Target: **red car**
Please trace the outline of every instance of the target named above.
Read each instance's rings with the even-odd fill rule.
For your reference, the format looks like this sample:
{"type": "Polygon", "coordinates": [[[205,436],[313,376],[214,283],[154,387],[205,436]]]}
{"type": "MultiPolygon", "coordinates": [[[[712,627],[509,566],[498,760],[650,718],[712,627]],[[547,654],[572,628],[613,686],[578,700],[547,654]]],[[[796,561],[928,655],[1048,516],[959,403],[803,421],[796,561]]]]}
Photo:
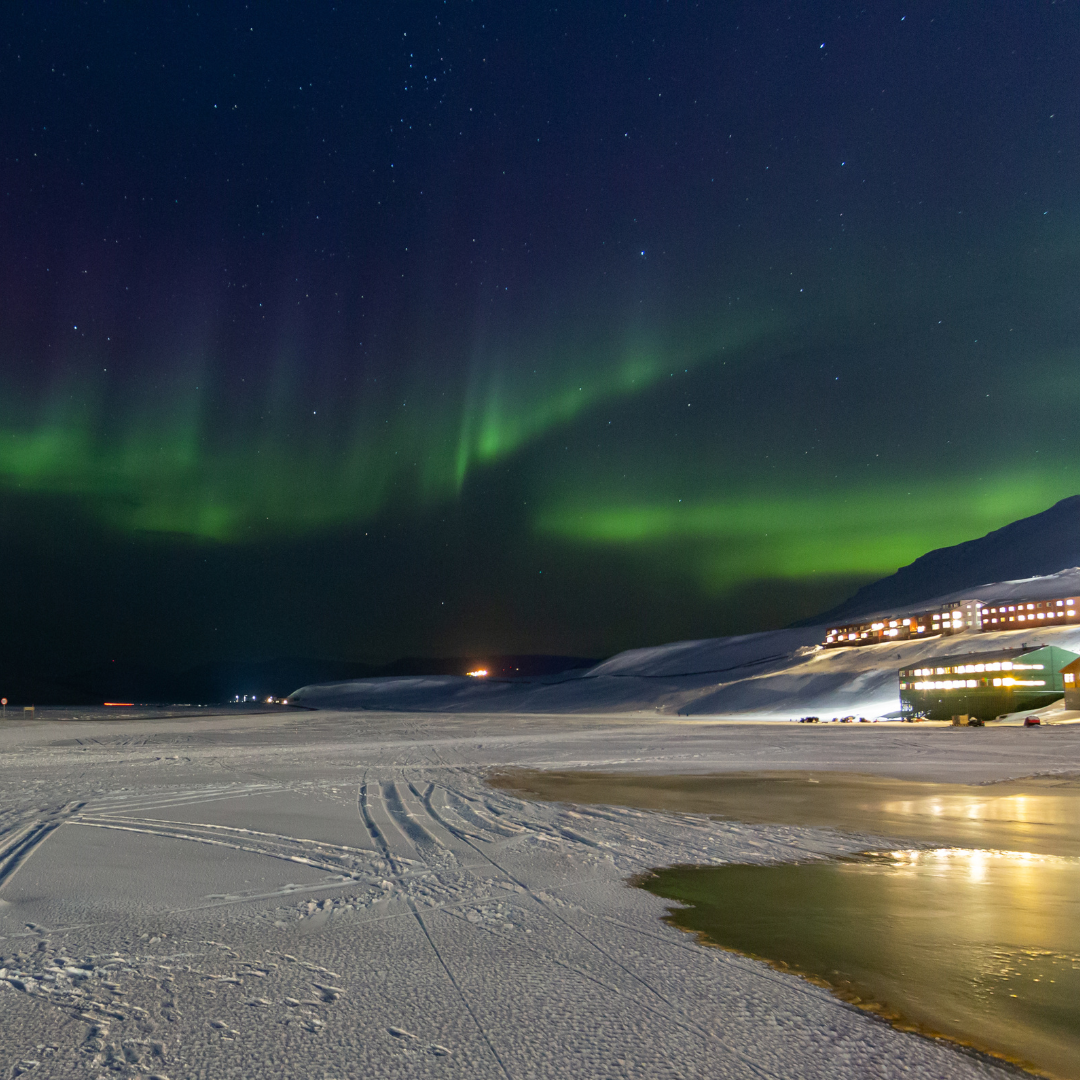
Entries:
{"type": "Polygon", "coordinates": [[[1041,726],[1041,719],[1037,716],[1032,715],[1025,718],[1024,723],[1024,727],[1041,726]]]}

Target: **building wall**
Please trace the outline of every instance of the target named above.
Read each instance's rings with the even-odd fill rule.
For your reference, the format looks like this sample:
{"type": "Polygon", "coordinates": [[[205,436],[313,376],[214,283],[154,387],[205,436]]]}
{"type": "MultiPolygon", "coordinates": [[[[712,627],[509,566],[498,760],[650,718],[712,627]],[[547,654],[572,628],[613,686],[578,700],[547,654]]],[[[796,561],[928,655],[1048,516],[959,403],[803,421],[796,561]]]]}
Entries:
{"type": "Polygon", "coordinates": [[[1026,651],[1014,650],[939,658],[929,661],[925,666],[903,669],[898,673],[902,713],[907,717],[923,716],[930,719],[946,720],[955,715],[967,714],[988,720],[1004,713],[1044,707],[1063,697],[1066,684],[1061,670],[1077,659],[1076,654],[1055,646],[1044,646],[1026,651]]]}
{"type": "Polygon", "coordinates": [[[1024,691],[1012,693],[994,692],[979,692],[974,690],[940,694],[916,692],[902,698],[902,712],[905,718],[920,716],[934,720],[948,720],[955,715],[967,715],[989,720],[1006,713],[1043,708],[1062,698],[1061,692],[1024,691]]]}
{"type": "Polygon", "coordinates": [[[1041,600],[983,601],[972,599],[957,602],[944,608],[915,615],[866,621],[828,629],[823,645],[827,647],[857,646],[922,637],[945,636],[973,629],[984,632],[1035,629],[1050,626],[1080,624],[1080,597],[1061,597],[1041,600]]]}
{"type": "Polygon", "coordinates": [[[984,606],[982,614],[982,630],[987,631],[1028,629],[1034,627],[1075,624],[1080,623],[1080,607],[1075,596],[1040,600],[1024,601],[990,601],[984,606]]]}

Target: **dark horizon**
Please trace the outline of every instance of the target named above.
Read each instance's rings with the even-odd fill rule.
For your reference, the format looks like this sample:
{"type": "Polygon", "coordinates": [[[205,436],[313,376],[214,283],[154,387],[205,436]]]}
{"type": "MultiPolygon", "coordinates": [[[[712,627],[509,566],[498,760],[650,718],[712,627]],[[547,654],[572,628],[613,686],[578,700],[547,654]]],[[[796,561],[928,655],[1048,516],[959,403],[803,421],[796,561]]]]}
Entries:
{"type": "Polygon", "coordinates": [[[1080,491],[1075,457],[1080,211],[1078,204],[1080,7],[914,4],[524,7],[422,1],[376,11],[362,7],[62,5],[54,0],[5,14],[0,65],[8,134],[0,161],[0,596],[0,677],[29,684],[113,665],[167,671],[295,657],[377,666],[401,657],[512,655],[608,656],[627,648],[783,626],[826,610],[927,552],[981,536],[1080,491]]]}

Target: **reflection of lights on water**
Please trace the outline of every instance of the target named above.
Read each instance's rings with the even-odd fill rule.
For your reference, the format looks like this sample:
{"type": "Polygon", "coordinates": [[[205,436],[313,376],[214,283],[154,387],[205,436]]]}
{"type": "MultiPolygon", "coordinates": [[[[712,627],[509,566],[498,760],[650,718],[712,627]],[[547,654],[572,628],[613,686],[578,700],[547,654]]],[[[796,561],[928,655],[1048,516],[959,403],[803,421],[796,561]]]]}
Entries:
{"type": "Polygon", "coordinates": [[[984,876],[990,860],[1009,861],[1024,866],[1068,863],[1076,861],[1065,857],[1028,852],[996,849],[975,849],[950,847],[927,849],[901,849],[878,853],[865,853],[871,858],[887,858],[897,867],[909,866],[936,861],[949,864],[968,864],[969,874],[973,879],[981,880],[984,876]]]}
{"type": "Polygon", "coordinates": [[[986,878],[986,870],[987,864],[986,853],[979,850],[971,851],[969,862],[969,879],[974,882],[983,882],[986,878]]]}
{"type": "Polygon", "coordinates": [[[974,797],[961,795],[886,802],[882,804],[881,810],[888,814],[907,817],[931,816],[941,819],[964,819],[970,822],[998,822],[1022,825],[1062,823],[1062,811],[1045,797],[1016,794],[991,797],[974,797]]]}

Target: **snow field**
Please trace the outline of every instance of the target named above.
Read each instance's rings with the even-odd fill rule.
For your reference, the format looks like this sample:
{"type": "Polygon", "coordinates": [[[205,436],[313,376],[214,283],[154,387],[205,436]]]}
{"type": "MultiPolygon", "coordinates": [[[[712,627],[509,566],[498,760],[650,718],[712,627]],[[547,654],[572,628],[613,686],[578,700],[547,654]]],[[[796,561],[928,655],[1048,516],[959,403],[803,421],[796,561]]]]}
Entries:
{"type": "Polygon", "coordinates": [[[1005,1066],[892,1028],[794,977],[699,943],[661,921],[665,902],[626,884],[630,877],[659,865],[815,859],[866,847],[873,839],[812,828],[751,825],[623,808],[554,805],[521,800],[484,784],[488,767],[603,765],[660,772],[834,767],[864,772],[974,780],[1080,767],[1078,730],[824,730],[608,718],[360,714],[343,712],[149,721],[15,724],[0,733],[0,1014],[4,1019],[0,1066],[7,1076],[60,1077],[444,1077],[644,1077],[1006,1076],[1005,1066]]]}

